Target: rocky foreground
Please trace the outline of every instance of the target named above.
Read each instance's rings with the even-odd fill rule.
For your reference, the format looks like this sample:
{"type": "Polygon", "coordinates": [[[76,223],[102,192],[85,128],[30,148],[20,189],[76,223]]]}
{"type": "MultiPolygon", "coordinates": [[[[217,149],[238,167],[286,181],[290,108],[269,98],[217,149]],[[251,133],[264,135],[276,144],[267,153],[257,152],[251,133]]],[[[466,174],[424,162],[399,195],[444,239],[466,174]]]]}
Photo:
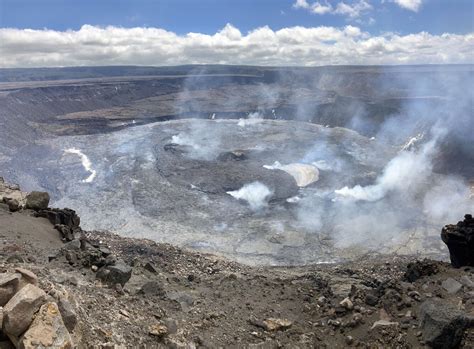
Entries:
{"type": "MultiPolygon", "coordinates": [[[[474,267],[455,268],[444,262],[394,256],[368,256],[362,260],[336,265],[320,265],[289,268],[249,267],[214,256],[201,254],[146,240],[129,239],[105,232],[86,232],[81,229],[79,217],[72,210],[48,208],[49,198],[46,193],[22,193],[17,186],[9,185],[0,180],[0,321],[1,325],[0,348],[145,347],[195,348],[234,347],[265,348],[281,347],[296,348],[343,348],[347,347],[368,348],[470,348],[474,347],[474,267]]],[[[448,226],[443,235],[470,229],[468,218],[460,226],[448,226]]]]}

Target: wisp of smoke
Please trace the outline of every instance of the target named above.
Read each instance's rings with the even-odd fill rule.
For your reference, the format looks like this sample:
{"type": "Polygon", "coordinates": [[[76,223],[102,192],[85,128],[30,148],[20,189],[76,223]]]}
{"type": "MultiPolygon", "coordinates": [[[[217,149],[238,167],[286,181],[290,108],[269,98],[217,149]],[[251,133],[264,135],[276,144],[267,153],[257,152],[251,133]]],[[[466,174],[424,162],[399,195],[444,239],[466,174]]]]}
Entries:
{"type": "Polygon", "coordinates": [[[213,160],[221,152],[221,134],[210,128],[208,122],[212,123],[217,122],[213,120],[206,121],[191,119],[190,122],[191,126],[188,132],[180,132],[179,134],[172,137],[171,142],[180,145],[190,147],[191,151],[188,156],[194,159],[205,160],[213,160]]]}
{"type": "Polygon", "coordinates": [[[261,209],[267,206],[269,200],[273,193],[270,189],[261,182],[256,181],[251,183],[246,184],[241,188],[239,190],[226,192],[226,193],[239,200],[243,200],[247,202],[252,210],[256,211],[261,209]]]}
{"type": "Polygon", "coordinates": [[[375,184],[363,187],[358,184],[352,188],[346,187],[334,191],[338,196],[348,200],[376,201],[381,199],[389,192],[398,190],[407,191],[414,191],[420,183],[422,183],[432,172],[432,158],[436,149],[436,144],[442,136],[442,131],[437,131],[433,138],[429,142],[425,143],[419,151],[409,151],[403,150],[387,164],[381,176],[378,177],[375,184]]]}
{"type": "Polygon", "coordinates": [[[263,121],[263,117],[258,112],[254,112],[249,114],[247,119],[242,119],[244,118],[239,119],[238,123],[236,124],[240,127],[252,126],[260,123],[263,121]]]}

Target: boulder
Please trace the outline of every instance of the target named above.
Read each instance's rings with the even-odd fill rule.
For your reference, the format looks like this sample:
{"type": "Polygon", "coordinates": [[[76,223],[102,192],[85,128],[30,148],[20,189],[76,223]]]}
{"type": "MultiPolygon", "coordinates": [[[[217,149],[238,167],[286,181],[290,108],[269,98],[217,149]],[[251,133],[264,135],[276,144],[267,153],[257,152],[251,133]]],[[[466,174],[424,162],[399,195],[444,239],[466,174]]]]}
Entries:
{"type": "Polygon", "coordinates": [[[29,328],[20,339],[20,346],[25,349],[40,348],[60,348],[65,349],[74,347],[71,337],[63,321],[57,304],[53,302],[49,302],[43,305],[42,305],[37,315],[29,328]]]}
{"type": "Polygon", "coordinates": [[[462,338],[464,330],[467,325],[467,320],[462,313],[454,306],[440,299],[430,299],[424,302],[423,302],[420,308],[420,325],[423,335],[423,340],[433,348],[445,349],[454,348],[458,346],[462,338]]]}
{"type": "Polygon", "coordinates": [[[27,329],[31,323],[34,315],[45,301],[46,299],[46,293],[39,288],[31,284],[27,284],[10,299],[4,308],[3,330],[6,334],[17,337],[27,329]]]}
{"type": "Polygon", "coordinates": [[[442,240],[448,247],[450,254],[451,264],[457,268],[464,266],[474,266],[474,220],[471,214],[466,214],[463,221],[458,222],[456,225],[447,225],[442,229],[441,236],[442,240]]]}
{"type": "Polygon", "coordinates": [[[0,276],[0,306],[4,306],[13,296],[17,290],[20,281],[21,275],[17,274],[7,273],[2,273],[0,276]]]}
{"type": "Polygon", "coordinates": [[[49,204],[50,198],[48,192],[43,192],[33,191],[27,195],[26,198],[26,203],[25,208],[30,209],[37,211],[44,209],[47,209],[49,204]]]}
{"type": "Polygon", "coordinates": [[[97,271],[96,277],[106,284],[111,285],[119,284],[123,286],[130,279],[132,272],[132,268],[123,261],[119,261],[114,265],[104,266],[97,271]]]}

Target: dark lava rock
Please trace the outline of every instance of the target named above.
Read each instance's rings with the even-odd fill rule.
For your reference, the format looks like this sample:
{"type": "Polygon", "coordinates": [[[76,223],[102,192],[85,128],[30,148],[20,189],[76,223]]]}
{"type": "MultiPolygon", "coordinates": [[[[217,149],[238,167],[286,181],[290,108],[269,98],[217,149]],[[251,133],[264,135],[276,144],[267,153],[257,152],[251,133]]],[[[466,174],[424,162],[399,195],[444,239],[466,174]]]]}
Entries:
{"type": "Polygon", "coordinates": [[[455,225],[449,224],[442,228],[441,237],[443,241],[448,247],[452,266],[458,268],[464,266],[474,266],[474,220],[471,214],[466,214],[464,221],[460,221],[455,225]]]}
{"type": "Polygon", "coordinates": [[[420,310],[420,324],[423,334],[423,340],[435,349],[443,349],[454,348],[458,346],[462,338],[464,330],[468,323],[462,312],[461,312],[455,307],[440,299],[430,299],[421,304],[420,310]]]}
{"type": "Polygon", "coordinates": [[[406,271],[403,277],[403,279],[409,282],[414,282],[422,277],[436,274],[438,272],[438,268],[435,262],[430,261],[426,260],[416,261],[407,265],[406,271]]]}
{"type": "Polygon", "coordinates": [[[54,208],[49,209],[44,209],[40,211],[35,215],[38,217],[42,217],[46,218],[54,225],[65,225],[73,229],[80,227],[80,218],[75,211],[67,208],[62,209],[54,208]]]}
{"type": "Polygon", "coordinates": [[[37,211],[45,209],[47,209],[49,204],[50,198],[49,194],[46,192],[43,192],[33,191],[27,195],[26,198],[26,203],[25,208],[30,209],[37,211]]]}
{"type": "Polygon", "coordinates": [[[115,265],[105,266],[98,270],[96,277],[108,285],[112,285],[119,284],[123,286],[130,279],[132,272],[132,268],[123,261],[118,261],[115,265]]]}

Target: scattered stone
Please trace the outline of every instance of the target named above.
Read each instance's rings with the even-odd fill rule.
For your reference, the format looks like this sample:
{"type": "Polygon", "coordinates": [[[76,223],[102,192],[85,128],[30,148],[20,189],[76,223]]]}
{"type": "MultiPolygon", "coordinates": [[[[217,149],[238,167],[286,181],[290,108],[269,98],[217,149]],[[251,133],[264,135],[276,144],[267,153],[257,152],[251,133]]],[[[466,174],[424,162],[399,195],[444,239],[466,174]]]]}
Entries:
{"type": "Polygon", "coordinates": [[[341,306],[348,310],[352,310],[354,307],[353,302],[347,297],[339,303],[340,305],[341,306]]]}
{"type": "Polygon", "coordinates": [[[57,224],[53,227],[61,234],[61,238],[65,241],[73,241],[74,239],[74,231],[69,227],[63,224],[57,224]]]}
{"type": "Polygon", "coordinates": [[[378,297],[370,293],[367,293],[365,297],[365,302],[367,305],[374,306],[378,303],[378,297]]]}
{"type": "Polygon", "coordinates": [[[62,317],[64,324],[68,330],[69,332],[73,332],[77,324],[77,316],[71,303],[67,300],[63,298],[61,298],[58,303],[58,307],[62,317]]]}
{"type": "Polygon", "coordinates": [[[153,336],[162,337],[168,334],[168,329],[164,324],[158,323],[150,326],[148,330],[148,333],[153,336]]]}
{"type": "Polygon", "coordinates": [[[4,306],[13,296],[17,290],[20,280],[20,274],[2,273],[0,276],[0,306],[4,306]]]}
{"type": "Polygon", "coordinates": [[[178,332],[177,331],[178,329],[176,320],[168,318],[163,320],[164,325],[167,327],[168,331],[170,334],[174,334],[178,332]]]}
{"type": "Polygon", "coordinates": [[[53,302],[48,302],[41,307],[33,322],[27,331],[20,339],[21,347],[26,349],[33,348],[57,348],[68,349],[74,347],[71,337],[63,321],[57,304],[53,302]]]}
{"type": "Polygon", "coordinates": [[[10,335],[17,336],[24,332],[32,322],[34,313],[36,313],[46,299],[46,295],[44,291],[37,287],[31,284],[27,284],[10,299],[4,308],[4,317],[3,328],[4,332],[10,335]]]}
{"type": "Polygon", "coordinates": [[[145,269],[153,273],[157,273],[158,272],[155,266],[152,262],[147,262],[144,267],[144,269],[145,269]]]}
{"type": "Polygon", "coordinates": [[[64,250],[68,250],[79,251],[81,248],[81,244],[80,240],[75,239],[75,240],[70,241],[64,244],[63,248],[64,250]]]}
{"type": "Polygon", "coordinates": [[[47,209],[49,204],[50,198],[49,194],[46,192],[33,191],[27,195],[26,198],[26,203],[25,208],[30,209],[37,211],[45,209],[47,209]]]}
{"type": "Polygon", "coordinates": [[[274,331],[285,330],[291,327],[292,326],[292,322],[291,321],[286,319],[273,318],[269,318],[265,320],[264,319],[263,324],[264,326],[267,331],[274,331]]]}
{"type": "Polygon", "coordinates": [[[118,261],[115,265],[107,266],[103,267],[97,271],[96,277],[105,283],[112,286],[116,284],[120,284],[123,286],[130,279],[132,272],[132,268],[123,261],[118,261]]]}
{"type": "Polygon", "coordinates": [[[161,296],[165,294],[165,292],[160,284],[156,281],[148,281],[141,287],[138,293],[146,295],[157,295],[161,296]]]}
{"type": "Polygon", "coordinates": [[[105,258],[106,257],[112,254],[112,252],[108,247],[104,246],[101,246],[100,245],[99,250],[102,254],[105,258]]]}
{"type": "Polygon", "coordinates": [[[15,271],[21,275],[21,283],[25,283],[24,284],[28,283],[36,286],[38,283],[38,278],[34,273],[29,270],[22,268],[15,268],[15,271]]]}
{"type": "Polygon", "coordinates": [[[469,288],[474,289],[474,283],[467,275],[463,275],[460,279],[460,282],[465,286],[469,288]]]}
{"type": "Polygon", "coordinates": [[[20,255],[16,253],[11,255],[5,260],[9,263],[23,263],[25,262],[24,258],[20,255]]]}
{"type": "Polygon", "coordinates": [[[124,309],[120,309],[119,312],[120,314],[128,318],[130,318],[130,314],[124,309]]]}
{"type": "Polygon", "coordinates": [[[375,322],[374,323],[371,328],[371,330],[372,330],[378,327],[394,326],[398,326],[400,324],[397,322],[393,322],[385,320],[379,320],[375,322]]]}
{"type": "Polygon", "coordinates": [[[403,277],[403,279],[411,283],[412,283],[425,276],[429,276],[438,273],[438,268],[434,261],[425,260],[420,261],[416,261],[407,265],[406,271],[403,277]]]}
{"type": "Polygon", "coordinates": [[[462,284],[452,278],[449,278],[442,282],[442,287],[450,294],[454,294],[461,290],[462,286],[462,284]]]}
{"type": "Polygon", "coordinates": [[[458,346],[461,340],[465,328],[467,324],[467,320],[457,308],[439,299],[429,299],[422,303],[420,309],[420,324],[423,334],[423,340],[435,349],[448,348],[454,348],[458,346]]]}

